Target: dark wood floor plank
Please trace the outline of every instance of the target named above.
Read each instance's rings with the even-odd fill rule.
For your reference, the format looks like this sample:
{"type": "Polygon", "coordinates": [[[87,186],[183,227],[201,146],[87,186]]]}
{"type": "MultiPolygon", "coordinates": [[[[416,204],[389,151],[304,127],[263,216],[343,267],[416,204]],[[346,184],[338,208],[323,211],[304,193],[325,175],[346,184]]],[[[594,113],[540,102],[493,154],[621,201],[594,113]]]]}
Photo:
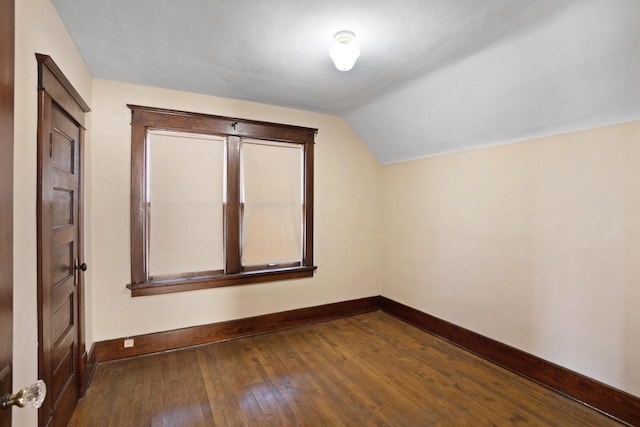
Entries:
{"type": "Polygon", "coordinates": [[[361,372],[350,365],[343,352],[337,348],[325,331],[326,325],[319,325],[316,333],[300,341],[296,348],[303,349],[311,362],[309,369],[315,372],[314,379],[319,382],[324,390],[333,390],[331,398],[335,400],[331,406],[340,410],[342,413],[339,419],[344,421],[348,425],[353,425],[361,418],[377,418],[380,425],[390,425],[389,414],[385,412],[376,416],[375,411],[382,403],[381,397],[375,389],[361,387],[357,378],[364,378],[361,372]]]}
{"type": "Polygon", "coordinates": [[[276,355],[277,362],[275,366],[276,374],[280,377],[295,403],[303,408],[305,418],[301,420],[301,425],[344,425],[347,416],[334,404],[334,396],[327,396],[328,385],[318,370],[315,370],[305,362],[310,353],[303,348],[303,344],[309,337],[299,333],[306,330],[302,328],[291,332],[290,334],[273,336],[266,343],[267,350],[276,355]]]}
{"type": "Polygon", "coordinates": [[[613,426],[619,424],[601,414],[405,323],[382,312],[365,314],[267,334],[127,360],[99,364],[93,383],[68,424],[75,427],[128,426],[335,426],[501,425],[613,426]]]}

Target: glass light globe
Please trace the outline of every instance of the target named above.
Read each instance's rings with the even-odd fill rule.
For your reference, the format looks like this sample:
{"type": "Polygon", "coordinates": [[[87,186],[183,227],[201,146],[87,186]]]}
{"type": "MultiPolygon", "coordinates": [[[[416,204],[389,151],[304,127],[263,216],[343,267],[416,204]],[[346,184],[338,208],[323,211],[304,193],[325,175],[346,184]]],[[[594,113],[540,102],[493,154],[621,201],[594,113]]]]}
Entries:
{"type": "Polygon", "coordinates": [[[343,71],[348,71],[353,67],[360,54],[360,50],[355,43],[355,35],[353,32],[344,30],[338,32],[333,36],[336,43],[329,51],[329,54],[338,70],[343,71]]]}

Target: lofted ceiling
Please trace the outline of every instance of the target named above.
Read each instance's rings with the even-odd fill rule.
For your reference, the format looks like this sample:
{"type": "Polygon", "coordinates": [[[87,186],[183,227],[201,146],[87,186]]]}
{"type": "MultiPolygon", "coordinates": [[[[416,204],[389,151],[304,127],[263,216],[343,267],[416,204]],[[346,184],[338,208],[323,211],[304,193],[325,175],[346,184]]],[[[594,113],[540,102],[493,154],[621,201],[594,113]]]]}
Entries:
{"type": "Polygon", "coordinates": [[[640,0],[343,0],[198,0],[176,1],[140,0],[52,0],[93,75],[99,78],[233,98],[338,115],[344,118],[383,164],[431,155],[521,140],[595,126],[640,119],[640,0]],[[350,72],[336,71],[328,55],[334,32],[345,29],[355,32],[362,54],[350,72]]]}

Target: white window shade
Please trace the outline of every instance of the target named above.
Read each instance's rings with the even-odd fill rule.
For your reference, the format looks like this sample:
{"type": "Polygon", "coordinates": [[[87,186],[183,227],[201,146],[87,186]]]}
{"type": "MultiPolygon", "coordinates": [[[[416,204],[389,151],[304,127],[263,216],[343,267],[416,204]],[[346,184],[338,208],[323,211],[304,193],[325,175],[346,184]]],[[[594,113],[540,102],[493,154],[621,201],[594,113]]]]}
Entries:
{"type": "Polygon", "coordinates": [[[252,140],[243,140],[241,148],[242,187],[243,217],[241,261],[243,266],[249,266],[301,262],[302,256],[303,196],[303,149],[302,145],[282,144],[276,142],[252,140]]]}
{"type": "Polygon", "coordinates": [[[148,237],[149,241],[148,266],[149,276],[177,274],[187,272],[200,272],[224,269],[223,213],[225,164],[225,138],[205,135],[151,130],[148,134],[148,167],[148,237]]]}

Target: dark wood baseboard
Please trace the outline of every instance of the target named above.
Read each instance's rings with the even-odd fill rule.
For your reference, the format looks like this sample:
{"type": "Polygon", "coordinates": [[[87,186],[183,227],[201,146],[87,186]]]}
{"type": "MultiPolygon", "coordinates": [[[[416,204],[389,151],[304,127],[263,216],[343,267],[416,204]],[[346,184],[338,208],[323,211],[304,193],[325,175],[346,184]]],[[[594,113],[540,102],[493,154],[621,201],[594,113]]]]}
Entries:
{"type": "Polygon", "coordinates": [[[379,297],[380,309],[398,318],[492,362],[595,409],[619,421],[633,426],[640,425],[640,398],[525,352],[474,332],[384,297],[379,297]]]}
{"type": "Polygon", "coordinates": [[[628,425],[640,425],[640,398],[510,346],[384,297],[377,296],[229,321],[131,337],[134,341],[134,347],[124,348],[124,338],[95,342],[90,351],[83,372],[88,387],[97,363],[149,354],[265,333],[370,312],[380,309],[398,318],[492,362],[584,404],[628,425]]]}
{"type": "Polygon", "coordinates": [[[134,339],[134,347],[124,348],[124,338],[95,342],[95,349],[96,361],[101,362],[115,360],[221,341],[275,331],[354,315],[379,310],[378,296],[299,309],[241,319],[162,332],[129,337],[134,339]]]}
{"type": "Polygon", "coordinates": [[[80,376],[81,374],[80,385],[80,397],[84,396],[90,385],[92,380],[97,366],[96,354],[95,349],[95,343],[91,345],[89,353],[84,353],[82,357],[81,369],[80,376]]]}

